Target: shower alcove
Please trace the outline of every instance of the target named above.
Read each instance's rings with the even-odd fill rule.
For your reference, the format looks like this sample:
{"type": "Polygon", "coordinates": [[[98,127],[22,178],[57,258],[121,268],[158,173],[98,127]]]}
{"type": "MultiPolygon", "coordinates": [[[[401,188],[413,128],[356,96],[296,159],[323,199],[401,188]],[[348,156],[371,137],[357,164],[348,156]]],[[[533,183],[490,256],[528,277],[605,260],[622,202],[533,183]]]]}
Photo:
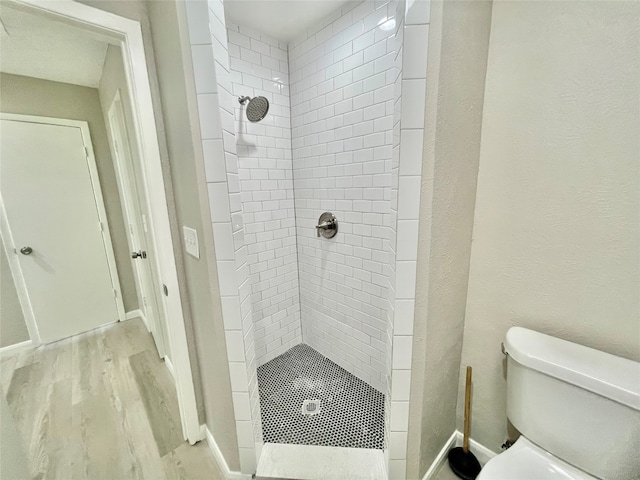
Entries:
{"type": "Polygon", "coordinates": [[[243,473],[255,473],[262,444],[292,444],[377,450],[390,471],[400,472],[405,464],[418,218],[422,151],[415,133],[423,129],[424,119],[415,114],[424,108],[428,3],[414,2],[421,12],[400,1],[333,2],[333,10],[294,39],[276,39],[243,23],[243,10],[252,2],[205,2],[187,2],[187,12],[201,124],[212,128],[203,145],[241,468],[243,473]],[[318,235],[316,227],[323,212],[333,212],[340,227],[333,239],[318,235]],[[248,120],[246,98],[265,97],[269,104],[268,114],[258,121],[248,120]],[[403,49],[413,49],[409,80],[403,78],[403,49]],[[403,136],[412,139],[405,155],[407,168],[401,169],[400,143],[403,136]],[[404,114],[401,99],[405,88],[417,94],[404,114]],[[396,235],[403,244],[403,253],[396,255],[396,235]],[[405,25],[413,27],[405,45],[405,25]],[[392,395],[391,382],[397,379],[392,395]]]}

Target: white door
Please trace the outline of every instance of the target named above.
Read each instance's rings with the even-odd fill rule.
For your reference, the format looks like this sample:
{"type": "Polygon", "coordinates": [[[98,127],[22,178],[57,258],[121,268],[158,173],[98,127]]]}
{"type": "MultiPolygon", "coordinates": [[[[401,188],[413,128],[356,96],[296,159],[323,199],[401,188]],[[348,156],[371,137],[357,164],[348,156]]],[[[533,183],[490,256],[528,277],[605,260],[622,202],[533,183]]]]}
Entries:
{"type": "Polygon", "coordinates": [[[81,129],[76,127],[2,119],[0,125],[0,189],[15,250],[42,343],[47,343],[81,333],[118,320],[118,311],[97,206],[81,129]]]}
{"type": "Polygon", "coordinates": [[[137,185],[140,177],[136,170],[134,161],[121,99],[118,92],[108,111],[109,130],[122,205],[129,238],[129,245],[133,254],[137,254],[133,260],[140,309],[143,313],[147,327],[152,334],[160,357],[164,358],[166,354],[165,339],[162,322],[159,317],[158,297],[155,293],[160,291],[154,280],[154,276],[151,265],[155,253],[150,247],[152,242],[147,239],[148,232],[147,219],[148,215],[144,207],[144,201],[140,191],[143,187],[137,185]]]}

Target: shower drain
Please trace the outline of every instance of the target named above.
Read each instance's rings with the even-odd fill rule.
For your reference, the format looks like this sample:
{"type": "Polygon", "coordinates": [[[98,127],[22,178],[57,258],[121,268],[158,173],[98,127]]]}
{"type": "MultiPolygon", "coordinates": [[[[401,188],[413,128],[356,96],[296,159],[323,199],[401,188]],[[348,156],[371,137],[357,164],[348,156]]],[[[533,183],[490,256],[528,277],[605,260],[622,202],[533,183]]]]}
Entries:
{"type": "Polygon", "coordinates": [[[302,406],[302,413],[305,415],[316,415],[316,414],[320,413],[320,400],[304,400],[302,406]]]}

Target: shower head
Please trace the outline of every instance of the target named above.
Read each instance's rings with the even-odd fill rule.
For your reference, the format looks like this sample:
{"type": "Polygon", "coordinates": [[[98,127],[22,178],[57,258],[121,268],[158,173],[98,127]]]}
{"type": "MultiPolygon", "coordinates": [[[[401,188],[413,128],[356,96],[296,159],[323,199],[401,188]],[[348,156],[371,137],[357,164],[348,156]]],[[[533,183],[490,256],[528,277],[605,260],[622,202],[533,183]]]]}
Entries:
{"type": "Polygon", "coordinates": [[[243,97],[239,97],[239,103],[244,105],[248,100],[249,102],[246,108],[246,115],[249,121],[254,122],[252,123],[258,122],[265,118],[268,112],[269,108],[269,102],[264,96],[259,96],[252,98],[245,96],[243,97]]]}

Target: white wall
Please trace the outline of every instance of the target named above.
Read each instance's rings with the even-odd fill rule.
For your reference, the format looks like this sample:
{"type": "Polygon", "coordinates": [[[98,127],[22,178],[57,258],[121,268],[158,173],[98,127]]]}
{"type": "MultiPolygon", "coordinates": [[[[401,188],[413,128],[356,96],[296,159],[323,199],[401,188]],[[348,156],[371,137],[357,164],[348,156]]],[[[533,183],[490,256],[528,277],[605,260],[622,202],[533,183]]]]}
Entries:
{"type": "Polygon", "coordinates": [[[235,102],[235,118],[240,188],[247,249],[255,334],[256,362],[260,365],[274,358],[302,341],[298,276],[293,181],[287,44],[241,26],[228,26],[228,33],[231,76],[234,96],[265,96],[271,104],[267,116],[258,123],[250,123],[245,114],[246,107],[235,102]]]}
{"type": "Polygon", "coordinates": [[[387,319],[386,266],[391,187],[390,159],[392,154],[394,59],[394,27],[384,30],[377,25],[396,14],[390,3],[367,2],[347,5],[289,46],[293,161],[303,338],[305,342],[341,366],[380,390],[385,390],[387,319]],[[333,239],[317,238],[315,229],[319,216],[325,211],[332,211],[338,219],[339,231],[333,239]]]}
{"type": "Polygon", "coordinates": [[[640,42],[640,5],[636,2],[494,2],[493,9],[484,106],[478,184],[458,404],[458,424],[461,428],[464,366],[474,366],[474,381],[472,437],[497,452],[507,435],[504,368],[500,345],[509,326],[518,325],[640,361],[640,135],[640,42]]]}

